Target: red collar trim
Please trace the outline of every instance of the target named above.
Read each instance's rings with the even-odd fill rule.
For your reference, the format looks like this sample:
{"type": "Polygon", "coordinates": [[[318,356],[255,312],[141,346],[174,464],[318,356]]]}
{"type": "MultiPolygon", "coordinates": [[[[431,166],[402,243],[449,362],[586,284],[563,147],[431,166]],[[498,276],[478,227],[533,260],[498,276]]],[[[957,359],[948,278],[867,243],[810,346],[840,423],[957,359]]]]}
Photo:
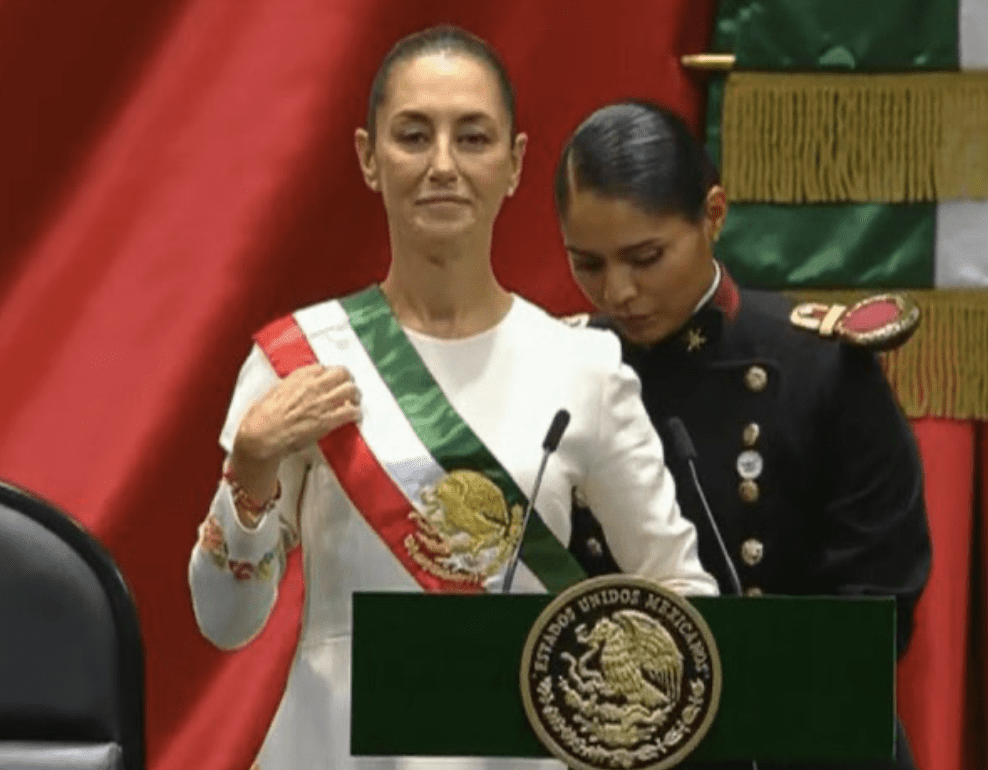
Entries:
{"type": "Polygon", "coordinates": [[[710,303],[724,312],[730,320],[734,320],[740,308],[740,295],[738,287],[722,263],[721,264],[721,278],[717,289],[710,303]]]}

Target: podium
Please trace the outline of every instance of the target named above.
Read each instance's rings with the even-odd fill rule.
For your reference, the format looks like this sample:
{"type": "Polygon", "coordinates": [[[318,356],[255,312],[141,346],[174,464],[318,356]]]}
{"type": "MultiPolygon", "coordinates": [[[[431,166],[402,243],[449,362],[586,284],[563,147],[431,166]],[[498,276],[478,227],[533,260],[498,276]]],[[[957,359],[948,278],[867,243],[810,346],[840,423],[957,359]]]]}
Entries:
{"type": "MultiPolygon", "coordinates": [[[[687,763],[728,760],[791,761],[862,761],[892,758],[895,726],[895,608],[893,599],[818,597],[697,597],[689,600],[705,619],[716,641],[722,666],[723,686],[716,718],[687,763]]],[[[458,595],[358,593],[353,598],[351,753],[355,756],[473,756],[543,758],[551,756],[538,740],[525,715],[519,683],[520,660],[527,635],[541,612],[554,598],[550,595],[458,595]]]]}

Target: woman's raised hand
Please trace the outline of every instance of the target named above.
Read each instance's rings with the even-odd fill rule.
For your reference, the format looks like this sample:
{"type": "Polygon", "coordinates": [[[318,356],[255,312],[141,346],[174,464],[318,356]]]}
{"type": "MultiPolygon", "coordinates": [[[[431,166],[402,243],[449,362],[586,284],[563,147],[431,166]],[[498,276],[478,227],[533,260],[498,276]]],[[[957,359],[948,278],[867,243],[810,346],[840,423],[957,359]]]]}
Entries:
{"type": "Polygon", "coordinates": [[[234,451],[256,460],[280,459],[286,455],[318,441],[331,431],[343,424],[356,421],[360,416],[360,395],[348,371],[342,367],[326,367],[320,364],[313,364],[295,370],[249,408],[242,419],[235,441],[234,451]]]}
{"type": "Polygon", "coordinates": [[[275,494],[278,465],[286,455],[316,442],[341,425],[360,419],[360,395],[348,371],[342,367],[327,367],[320,364],[312,364],[298,369],[283,379],[247,410],[242,419],[235,439],[230,461],[235,479],[253,499],[268,499],[275,494]]]}

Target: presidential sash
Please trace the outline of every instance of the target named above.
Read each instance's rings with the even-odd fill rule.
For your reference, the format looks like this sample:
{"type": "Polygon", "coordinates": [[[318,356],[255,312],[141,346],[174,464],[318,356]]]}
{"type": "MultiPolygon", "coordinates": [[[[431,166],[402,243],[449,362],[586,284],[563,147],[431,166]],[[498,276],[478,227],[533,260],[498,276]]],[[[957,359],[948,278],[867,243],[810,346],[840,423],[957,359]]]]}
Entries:
{"type": "MultiPolygon", "coordinates": [[[[354,506],[424,590],[432,592],[477,592],[497,588],[520,535],[527,499],[512,478],[451,405],[398,324],[382,292],[375,286],[343,299],[306,308],[266,326],[254,337],[280,378],[310,363],[346,366],[361,387],[363,411],[361,425],[349,424],[339,427],[321,441],[319,447],[354,506]]],[[[586,577],[580,566],[533,509],[523,540],[520,558],[547,590],[556,593],[586,577]]]]}

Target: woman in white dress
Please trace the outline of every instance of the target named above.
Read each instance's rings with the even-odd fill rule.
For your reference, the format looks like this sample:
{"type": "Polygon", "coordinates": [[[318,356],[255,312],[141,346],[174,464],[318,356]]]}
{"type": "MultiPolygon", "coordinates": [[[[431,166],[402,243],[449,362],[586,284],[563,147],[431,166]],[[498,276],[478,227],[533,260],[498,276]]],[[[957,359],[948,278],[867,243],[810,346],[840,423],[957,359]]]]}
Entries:
{"type": "Polygon", "coordinates": [[[442,26],[402,39],[385,59],[372,87],[367,126],[355,132],[357,155],[368,188],[380,193],[387,213],[392,261],[384,282],[355,295],[306,308],[262,330],[240,374],[220,441],[227,454],[223,475],[190,561],[190,582],[197,621],[205,637],[224,650],[240,648],[261,632],[274,604],[288,549],[302,544],[307,604],[301,639],[283,699],[257,760],[260,770],[561,767],[556,761],[350,757],[349,743],[351,597],[354,591],[499,591],[510,556],[522,545],[515,591],[556,591],[584,576],[563,545],[569,541],[571,492],[577,488],[597,512],[615,557],[624,569],[684,594],[716,594],[716,584],[698,563],[695,530],[680,514],[658,439],[639,400],[639,380],[622,362],[618,340],[608,332],[571,328],[499,285],[491,266],[492,227],[503,201],[519,184],[527,137],[515,130],[513,93],[503,66],[488,45],[461,30],[442,26]],[[528,528],[522,531],[522,514],[536,477],[545,432],[558,409],[568,409],[572,419],[545,472],[528,528]]]}

